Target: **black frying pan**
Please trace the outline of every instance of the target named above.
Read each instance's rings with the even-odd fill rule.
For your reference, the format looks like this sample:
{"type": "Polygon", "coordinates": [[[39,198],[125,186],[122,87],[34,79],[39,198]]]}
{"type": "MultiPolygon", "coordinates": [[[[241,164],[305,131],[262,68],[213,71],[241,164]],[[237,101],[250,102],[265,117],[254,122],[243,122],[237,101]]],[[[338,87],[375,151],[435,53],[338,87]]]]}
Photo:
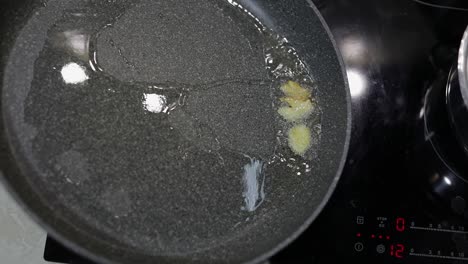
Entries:
{"type": "Polygon", "coordinates": [[[329,198],[338,180],[345,159],[350,131],[350,109],[348,89],[339,55],[328,30],[314,6],[309,0],[287,1],[258,0],[224,1],[34,1],[17,0],[1,2],[1,68],[2,86],[1,167],[4,181],[33,217],[41,223],[51,235],[76,252],[101,263],[254,263],[266,259],[298,236],[317,216],[329,198]],[[312,148],[302,155],[293,152],[288,145],[286,132],[293,123],[284,122],[276,111],[281,104],[280,85],[289,79],[294,79],[310,90],[316,107],[312,116],[301,122],[312,129],[312,148]]]}

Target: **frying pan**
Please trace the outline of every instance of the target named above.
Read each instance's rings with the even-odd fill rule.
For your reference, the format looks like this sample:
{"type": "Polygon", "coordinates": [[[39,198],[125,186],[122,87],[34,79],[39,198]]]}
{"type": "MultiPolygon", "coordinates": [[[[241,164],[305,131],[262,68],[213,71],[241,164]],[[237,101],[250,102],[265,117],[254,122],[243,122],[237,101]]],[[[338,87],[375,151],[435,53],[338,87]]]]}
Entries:
{"type": "Polygon", "coordinates": [[[266,259],[292,241],[317,217],[335,188],[346,157],[351,124],[349,94],[342,64],[330,32],[310,0],[286,1],[259,0],[221,1],[38,1],[16,0],[1,2],[0,74],[2,82],[1,163],[2,179],[25,209],[55,238],[74,251],[99,263],[256,263],[266,259]],[[266,42],[258,39],[258,25],[273,32],[269,38],[287,47],[287,53],[300,58],[300,66],[306,68],[314,89],[313,94],[321,113],[314,121],[321,124],[320,141],[315,142],[313,153],[304,159],[276,145],[278,119],[272,97],[278,96],[279,84],[265,73],[266,42]],[[246,196],[244,177],[252,167],[261,178],[256,178],[254,197],[246,196]],[[290,154],[259,165],[262,160],[267,160],[279,149],[290,154]],[[172,111],[170,101],[186,102],[186,108],[172,111]],[[286,166],[297,159],[303,161],[299,167],[286,166]],[[253,21],[252,26],[243,26],[242,21],[253,21]],[[89,34],[99,25],[99,34],[89,34]],[[93,70],[102,76],[94,80],[93,70]]]}

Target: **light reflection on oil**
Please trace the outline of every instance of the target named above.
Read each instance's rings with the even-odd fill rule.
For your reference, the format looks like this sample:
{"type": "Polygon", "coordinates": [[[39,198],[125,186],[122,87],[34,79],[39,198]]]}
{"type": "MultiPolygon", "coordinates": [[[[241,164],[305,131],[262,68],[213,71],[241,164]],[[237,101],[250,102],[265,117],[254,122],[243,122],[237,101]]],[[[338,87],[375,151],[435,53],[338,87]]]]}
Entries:
{"type": "Polygon", "coordinates": [[[64,42],[70,51],[77,55],[81,58],[86,59],[84,60],[88,59],[89,43],[90,36],[81,32],[77,30],[69,30],[71,31],[67,31],[63,32],[63,37],[64,35],[65,40],[64,42]]]}
{"type": "Polygon", "coordinates": [[[55,33],[52,38],[51,41],[55,47],[59,48],[66,51],[70,54],[74,55],[82,61],[87,61],[89,58],[89,52],[90,38],[91,38],[90,34],[81,29],[71,29],[55,33]]]}
{"type": "Polygon", "coordinates": [[[167,100],[165,96],[153,93],[151,94],[144,94],[144,100],[143,105],[145,109],[146,110],[153,113],[165,113],[169,110],[167,104],[167,100]]]}
{"type": "Polygon", "coordinates": [[[82,83],[89,79],[88,74],[87,76],[85,68],[77,64],[77,63],[72,62],[63,66],[61,70],[61,74],[63,79],[65,83],[70,84],[77,84],[82,83]]]}
{"type": "Polygon", "coordinates": [[[243,176],[244,190],[243,195],[245,204],[242,209],[251,212],[255,211],[262,203],[265,197],[264,186],[264,180],[265,182],[264,173],[264,162],[253,158],[249,158],[250,162],[244,166],[244,172],[243,176]]]}

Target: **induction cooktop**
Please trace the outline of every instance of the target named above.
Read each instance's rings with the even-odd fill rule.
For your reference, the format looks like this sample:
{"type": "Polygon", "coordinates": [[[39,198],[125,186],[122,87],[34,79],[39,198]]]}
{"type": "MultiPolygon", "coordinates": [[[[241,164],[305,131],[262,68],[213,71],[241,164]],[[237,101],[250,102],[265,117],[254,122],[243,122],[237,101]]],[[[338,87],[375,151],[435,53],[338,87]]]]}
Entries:
{"type": "MultiPolygon", "coordinates": [[[[352,134],[348,159],[340,182],[330,201],[317,220],[293,243],[269,260],[271,264],[292,263],[341,263],[347,261],[366,263],[468,263],[468,212],[466,205],[468,190],[467,158],[454,140],[443,108],[446,86],[450,78],[450,71],[456,61],[461,38],[468,23],[468,3],[461,1],[375,0],[315,0],[316,4],[330,27],[344,60],[348,76],[352,100],[352,134]]],[[[69,251],[51,238],[47,238],[44,253],[44,260],[63,263],[92,263],[69,251]]]]}

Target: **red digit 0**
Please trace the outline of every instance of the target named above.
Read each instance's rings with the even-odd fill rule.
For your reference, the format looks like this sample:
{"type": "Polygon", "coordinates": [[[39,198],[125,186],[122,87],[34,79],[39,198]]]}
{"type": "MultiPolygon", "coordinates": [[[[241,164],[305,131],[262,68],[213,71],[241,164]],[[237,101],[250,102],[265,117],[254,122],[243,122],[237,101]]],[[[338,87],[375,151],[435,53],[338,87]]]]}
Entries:
{"type": "Polygon", "coordinates": [[[405,229],[405,219],[400,217],[396,219],[396,230],[400,232],[403,232],[405,229]]]}

